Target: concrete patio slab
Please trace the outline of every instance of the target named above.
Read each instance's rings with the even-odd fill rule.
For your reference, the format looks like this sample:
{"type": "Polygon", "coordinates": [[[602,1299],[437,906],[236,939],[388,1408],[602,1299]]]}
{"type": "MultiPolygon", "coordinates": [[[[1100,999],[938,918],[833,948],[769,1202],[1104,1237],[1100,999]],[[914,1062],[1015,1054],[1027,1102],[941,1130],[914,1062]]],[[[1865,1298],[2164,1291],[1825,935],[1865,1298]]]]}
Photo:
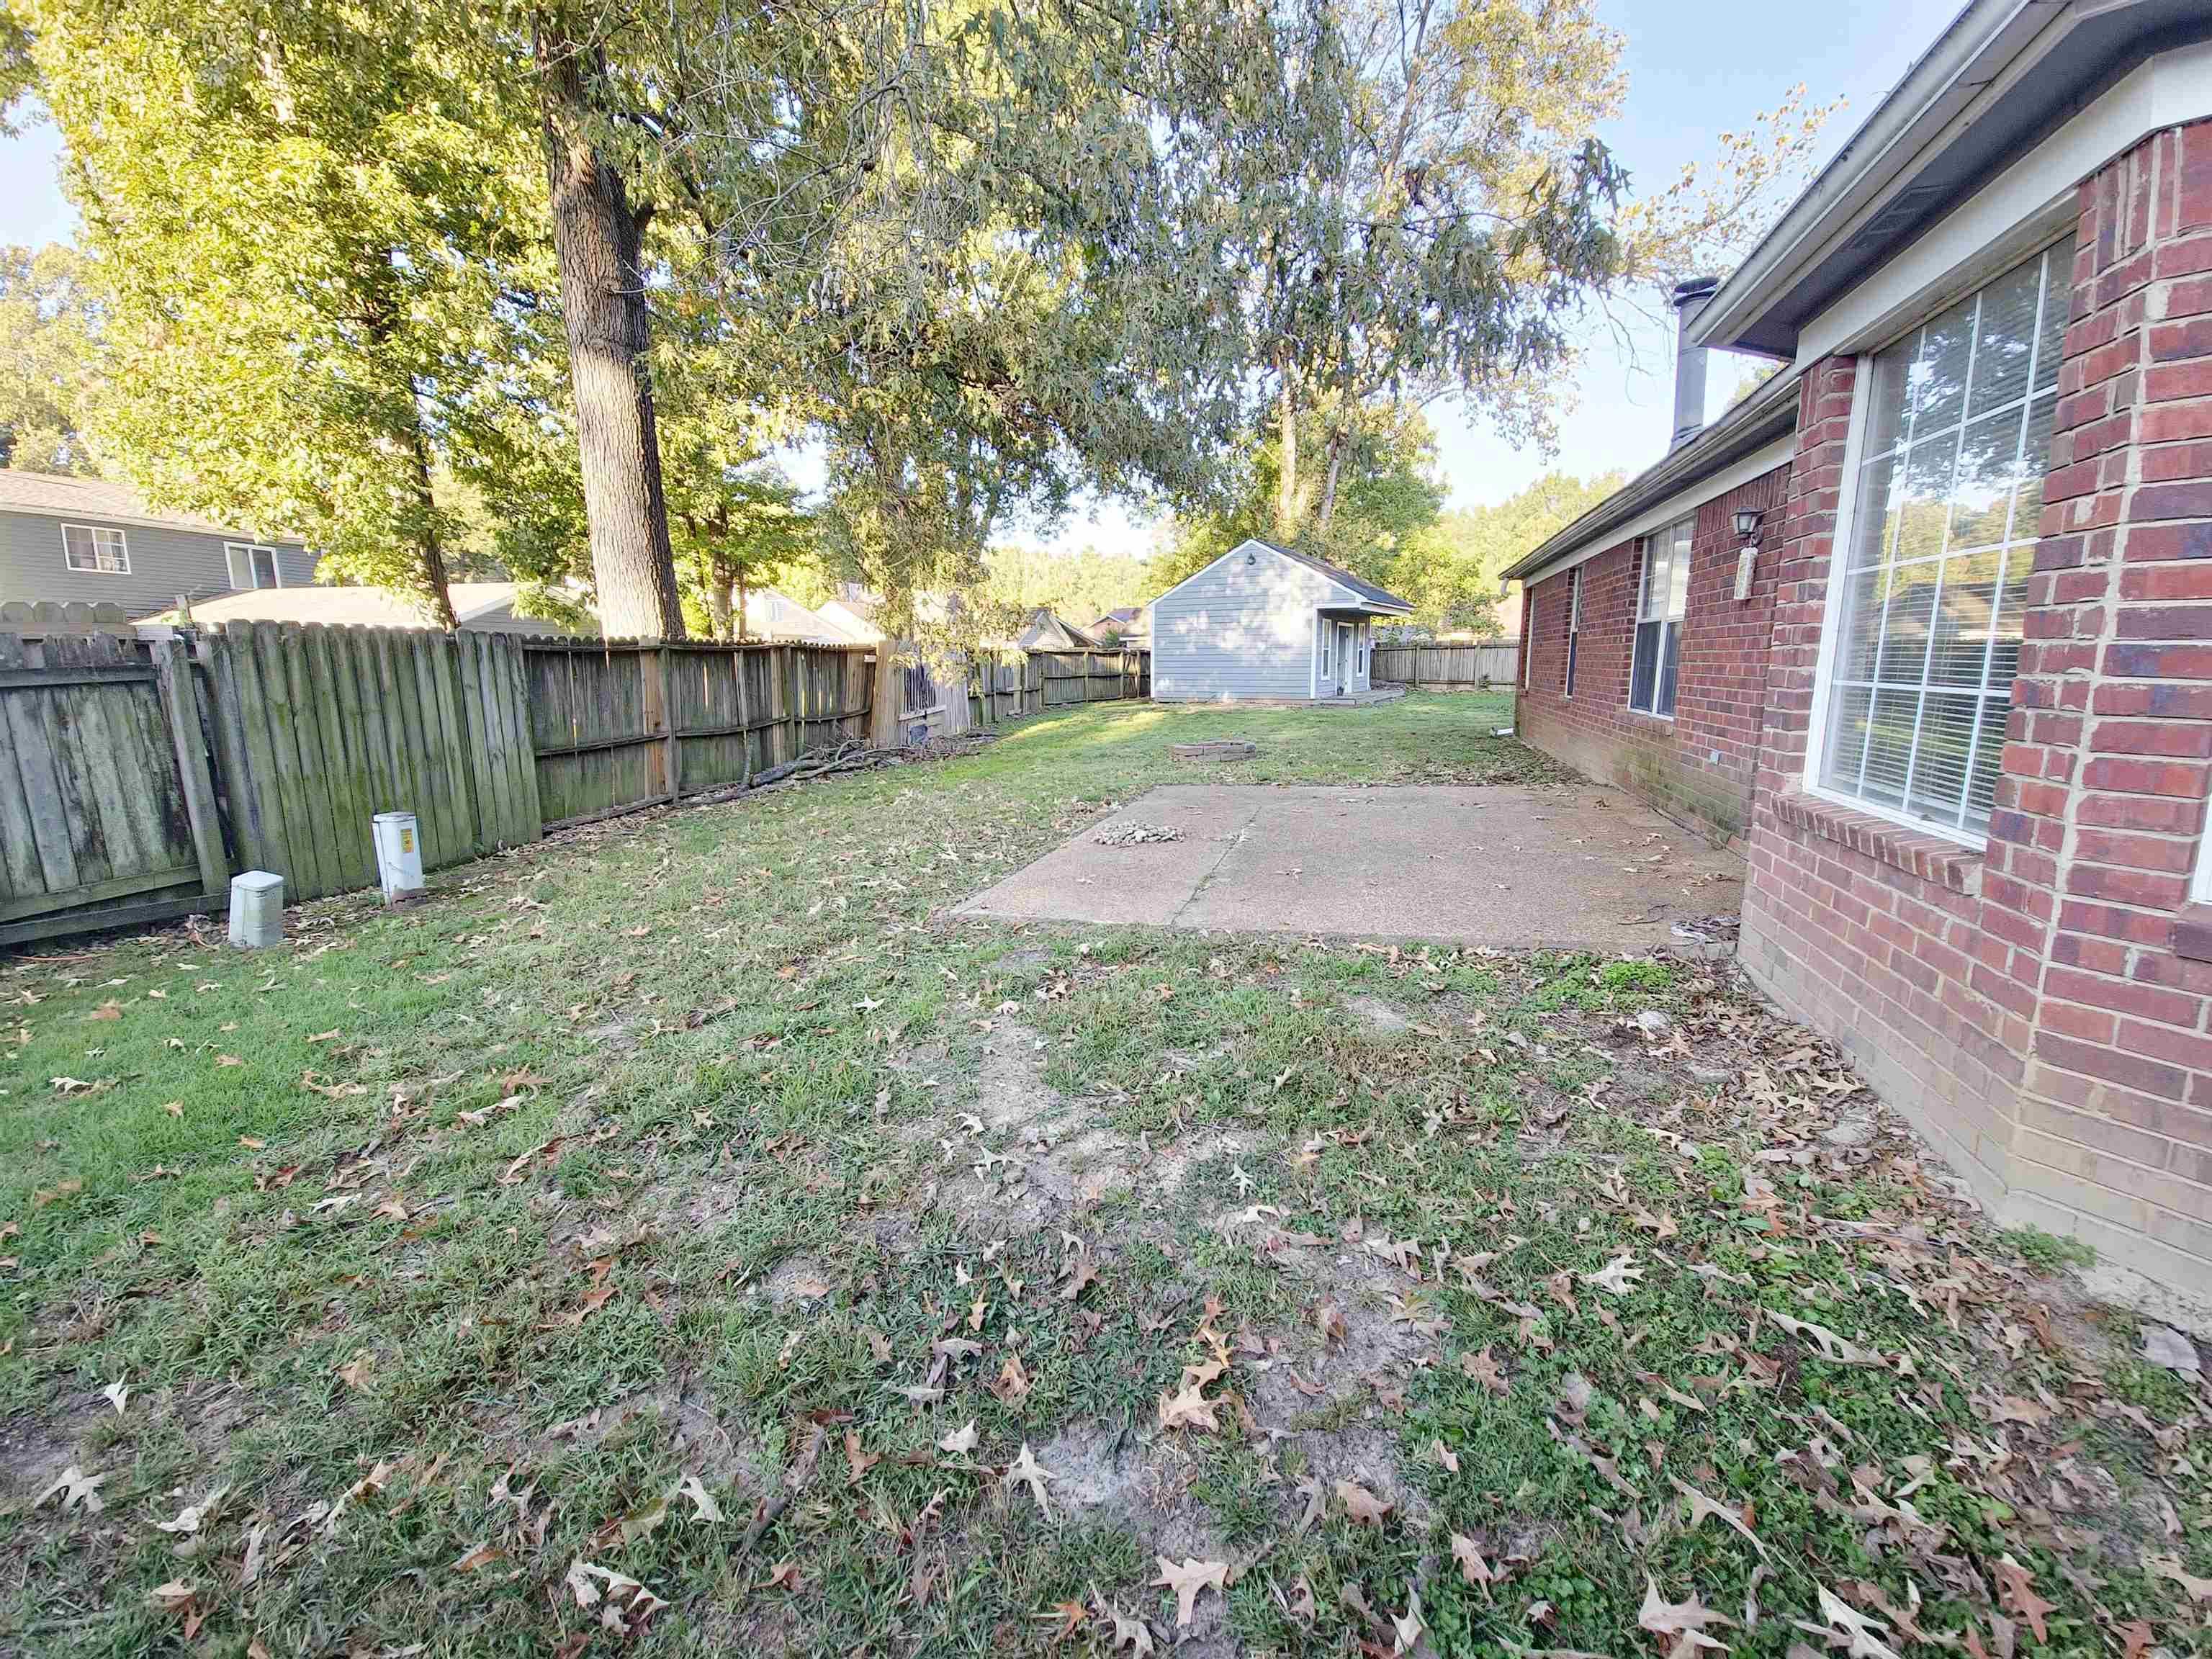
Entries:
{"type": "Polygon", "coordinates": [[[1012,920],[1053,920],[1230,931],[1423,939],[1456,944],[1625,951],[1685,948],[1671,924],[1739,910],[1744,862],[1611,790],[1593,787],[1556,788],[1413,787],[1381,788],[1164,786],[1130,803],[1106,823],[1138,822],[1182,830],[1182,840],[1120,847],[1100,844],[1098,824],[957,908],[954,914],[1012,920]]]}

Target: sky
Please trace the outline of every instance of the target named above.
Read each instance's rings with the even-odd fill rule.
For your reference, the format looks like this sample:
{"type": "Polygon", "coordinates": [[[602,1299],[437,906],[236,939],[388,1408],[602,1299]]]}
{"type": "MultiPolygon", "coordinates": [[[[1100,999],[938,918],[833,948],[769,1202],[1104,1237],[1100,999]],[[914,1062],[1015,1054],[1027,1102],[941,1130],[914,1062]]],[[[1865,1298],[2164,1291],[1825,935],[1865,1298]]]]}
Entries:
{"type": "MultiPolygon", "coordinates": [[[[1622,35],[1628,88],[1623,114],[1601,131],[1637,187],[1663,188],[1686,162],[1711,163],[1717,131],[1774,106],[1800,82],[1816,102],[1842,94],[1848,100],[1822,133],[1821,161],[1835,152],[1955,13],[1955,0],[1858,0],[1858,3],[1775,5],[1772,0],[1599,0],[1601,17],[1622,35]]],[[[1430,410],[1452,507],[1498,502],[1550,470],[1585,476],[1620,468],[1633,474],[1663,454],[1671,427],[1672,319],[1656,310],[1650,315],[1591,321],[1573,372],[1573,409],[1561,421],[1556,456],[1504,442],[1452,403],[1430,410]]],[[[0,143],[0,243],[34,245],[73,237],[78,222],[56,183],[60,145],[52,125],[39,123],[0,143]]],[[[1148,554],[1158,530],[1113,502],[1082,501],[1044,541],[1058,549],[1148,554]]],[[[1754,360],[1715,356],[1708,375],[1709,406],[1716,413],[1754,360]]]]}

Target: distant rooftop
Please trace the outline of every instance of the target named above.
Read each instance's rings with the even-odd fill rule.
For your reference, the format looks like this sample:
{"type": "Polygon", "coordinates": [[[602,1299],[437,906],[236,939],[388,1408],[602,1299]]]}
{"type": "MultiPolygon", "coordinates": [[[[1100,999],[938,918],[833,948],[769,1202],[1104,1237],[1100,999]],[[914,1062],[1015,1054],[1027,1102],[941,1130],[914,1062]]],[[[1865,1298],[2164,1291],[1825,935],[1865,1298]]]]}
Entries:
{"type": "MultiPolygon", "coordinates": [[[[235,525],[224,526],[196,515],[154,508],[129,484],[105,479],[40,473],[0,468],[0,510],[24,511],[64,517],[77,514],[91,519],[163,525],[208,533],[252,534],[235,525]]],[[[296,538],[280,538],[289,543],[296,538]]]]}

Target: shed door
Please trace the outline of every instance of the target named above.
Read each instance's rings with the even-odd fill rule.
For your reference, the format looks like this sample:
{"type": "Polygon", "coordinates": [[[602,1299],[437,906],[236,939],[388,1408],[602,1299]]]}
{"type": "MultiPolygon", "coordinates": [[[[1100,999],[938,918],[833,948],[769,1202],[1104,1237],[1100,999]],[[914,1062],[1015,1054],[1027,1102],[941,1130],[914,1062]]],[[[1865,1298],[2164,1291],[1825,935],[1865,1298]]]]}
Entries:
{"type": "Polygon", "coordinates": [[[1342,696],[1346,694],[1350,682],[1350,658],[1352,647],[1352,629],[1349,623],[1337,623],[1333,625],[1334,635],[1334,645],[1332,654],[1333,695],[1342,696]]]}

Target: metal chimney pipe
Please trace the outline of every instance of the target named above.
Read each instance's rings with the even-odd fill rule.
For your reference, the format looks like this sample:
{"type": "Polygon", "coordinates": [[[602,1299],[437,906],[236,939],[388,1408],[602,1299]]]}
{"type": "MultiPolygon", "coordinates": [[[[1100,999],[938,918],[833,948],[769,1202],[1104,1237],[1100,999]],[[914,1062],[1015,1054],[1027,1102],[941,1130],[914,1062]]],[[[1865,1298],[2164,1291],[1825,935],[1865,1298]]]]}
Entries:
{"type": "Polygon", "coordinates": [[[1672,302],[1677,315],[1677,343],[1674,392],[1674,424],[1669,446],[1670,451],[1692,438],[1704,426],[1706,393],[1707,351],[1690,343],[1689,329],[1717,290],[1720,278],[1703,276],[1680,283],[1673,289],[1672,302]]]}

